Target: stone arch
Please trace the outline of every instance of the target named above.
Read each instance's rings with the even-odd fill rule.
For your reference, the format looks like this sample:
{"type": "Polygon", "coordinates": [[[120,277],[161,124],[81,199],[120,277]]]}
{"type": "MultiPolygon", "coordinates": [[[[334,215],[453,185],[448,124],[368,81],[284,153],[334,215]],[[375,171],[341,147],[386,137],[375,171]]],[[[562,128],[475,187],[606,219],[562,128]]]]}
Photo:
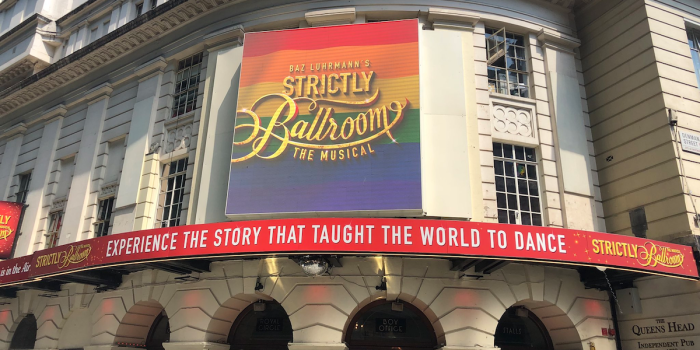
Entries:
{"type": "MultiPolygon", "coordinates": [[[[429,305],[424,302],[420,299],[403,291],[395,301],[403,302],[410,304],[422,312],[432,325],[438,344],[445,344],[445,333],[440,320],[435,313],[430,309],[429,305]]],[[[348,328],[353,319],[369,305],[375,302],[383,300],[388,300],[384,295],[374,295],[360,302],[347,317],[343,328],[342,339],[346,339],[348,328]]]]}
{"type": "MultiPolygon", "coordinates": [[[[367,315],[367,312],[377,312],[387,315],[391,314],[393,319],[394,307],[400,307],[403,312],[409,312],[404,314],[404,322],[406,327],[413,327],[412,334],[424,330],[426,331],[422,337],[414,337],[409,342],[411,346],[433,348],[444,343],[438,339],[438,333],[433,325],[437,324],[439,327],[439,321],[433,321],[429,315],[416,305],[402,300],[391,301],[381,298],[363,306],[353,313],[352,317],[348,318],[344,332],[343,338],[348,346],[352,343],[358,341],[353,338],[353,330],[357,329],[357,323],[364,322],[371,327],[380,327],[381,325],[373,322],[370,318],[362,320],[363,315],[367,315]],[[405,317],[413,314],[418,318],[408,319],[405,317]]],[[[396,344],[388,343],[381,345],[381,343],[388,341],[380,336],[374,338],[380,343],[375,345],[392,347],[396,344]]],[[[371,345],[369,344],[354,344],[360,346],[371,345]]],[[[367,340],[359,340],[362,342],[367,340]]],[[[375,313],[371,315],[378,315],[375,313]]]]}
{"type": "Polygon", "coordinates": [[[164,307],[158,302],[153,300],[147,301],[140,301],[134,304],[127,312],[121,320],[117,329],[114,340],[114,345],[122,345],[126,346],[141,345],[145,344],[153,323],[160,314],[165,313],[164,307]]]}
{"type": "Polygon", "coordinates": [[[208,325],[205,337],[205,341],[219,343],[226,343],[228,339],[231,328],[240,313],[252,303],[261,300],[274,300],[268,296],[261,294],[246,294],[240,293],[226,300],[216,311],[213,315],[208,325]]]}
{"type": "Polygon", "coordinates": [[[37,325],[37,320],[33,314],[26,314],[17,325],[13,332],[13,336],[10,340],[9,349],[34,349],[36,343],[37,325]]]}
{"type": "Polygon", "coordinates": [[[521,300],[512,306],[517,307],[523,307],[531,312],[543,323],[550,338],[554,350],[583,350],[583,345],[576,326],[566,312],[556,305],[547,301],[521,300]]]}
{"type": "Polygon", "coordinates": [[[9,345],[15,330],[19,324],[24,315],[20,316],[18,310],[12,306],[17,306],[15,301],[14,305],[10,304],[7,308],[0,310],[0,350],[5,350],[9,348],[9,345]]]}

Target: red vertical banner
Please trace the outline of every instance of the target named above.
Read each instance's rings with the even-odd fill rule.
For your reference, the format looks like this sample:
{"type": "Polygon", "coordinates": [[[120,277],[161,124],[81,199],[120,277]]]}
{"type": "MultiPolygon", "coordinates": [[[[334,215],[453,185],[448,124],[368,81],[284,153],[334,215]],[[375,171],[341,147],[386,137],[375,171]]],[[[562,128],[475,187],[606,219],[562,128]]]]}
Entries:
{"type": "Polygon", "coordinates": [[[23,205],[22,203],[0,201],[0,259],[7,259],[11,257],[13,247],[22,211],[23,205]]]}

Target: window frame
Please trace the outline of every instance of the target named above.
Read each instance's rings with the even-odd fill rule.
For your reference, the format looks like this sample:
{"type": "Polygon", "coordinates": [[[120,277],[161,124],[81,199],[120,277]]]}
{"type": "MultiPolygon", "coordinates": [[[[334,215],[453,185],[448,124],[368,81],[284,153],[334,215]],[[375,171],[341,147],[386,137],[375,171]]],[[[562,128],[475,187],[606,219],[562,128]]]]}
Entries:
{"type": "MultiPolygon", "coordinates": [[[[529,50],[529,38],[527,34],[522,34],[507,30],[505,27],[499,29],[495,28],[487,27],[485,31],[487,66],[487,82],[489,91],[497,94],[531,99],[532,82],[531,57],[529,50]],[[500,67],[492,64],[496,62],[490,62],[492,47],[490,47],[490,38],[503,30],[502,42],[504,66],[500,67]],[[522,37],[522,46],[511,43],[508,41],[517,41],[517,38],[509,38],[509,35],[522,37]],[[498,72],[499,69],[505,71],[505,81],[500,80],[498,72]],[[508,67],[508,60],[510,59],[515,62],[517,68],[513,69],[508,67]],[[492,67],[495,71],[494,78],[490,78],[490,71],[492,67]],[[514,56],[510,56],[510,46],[514,47],[514,56]],[[513,84],[511,74],[515,74],[517,81],[513,84]],[[514,94],[511,85],[516,86],[518,93],[514,94]],[[525,70],[518,69],[521,63],[525,66],[525,70]],[[518,56],[518,49],[522,49],[522,56],[518,56]],[[526,82],[521,82],[521,77],[525,77],[526,82]],[[501,88],[501,84],[505,84],[505,91],[501,88]],[[491,84],[492,80],[494,83],[493,88],[491,84]]],[[[501,50],[495,50],[497,55],[501,50]]],[[[495,61],[501,60],[498,56],[495,61]]],[[[500,45],[496,43],[496,48],[500,45]]]]}
{"type": "Polygon", "coordinates": [[[96,219],[93,224],[94,234],[95,237],[102,237],[111,234],[111,230],[113,225],[112,218],[115,200],[115,196],[109,196],[98,199],[98,210],[96,219]],[[108,208],[107,213],[104,213],[103,203],[107,201],[111,201],[108,208]]]}
{"type": "Polygon", "coordinates": [[[45,249],[53,248],[57,246],[60,238],[60,233],[63,226],[64,212],[63,210],[49,212],[48,221],[47,233],[45,234],[46,238],[45,249]],[[54,223],[56,223],[56,218],[58,218],[58,228],[54,227],[54,223]]]}
{"type": "Polygon", "coordinates": [[[189,157],[185,157],[174,160],[162,164],[161,168],[160,187],[158,201],[158,208],[156,228],[163,227],[169,227],[180,226],[182,223],[182,210],[184,196],[186,188],[189,157]],[[176,191],[180,191],[178,201],[174,202],[173,197],[178,195],[176,191]],[[173,216],[173,208],[176,208],[177,212],[176,216],[173,216]],[[180,177],[180,187],[177,187],[178,181],[180,177]],[[173,165],[175,166],[175,171],[171,172],[173,165]],[[173,188],[169,187],[172,182],[173,188]]]}
{"type": "Polygon", "coordinates": [[[135,14],[134,18],[137,18],[144,13],[145,4],[145,0],[141,1],[134,4],[135,10],[135,14]]]}
{"type": "Polygon", "coordinates": [[[694,26],[686,25],[686,31],[688,38],[688,43],[690,51],[691,56],[691,60],[693,61],[698,88],[700,88],[700,28],[694,26]]]}
{"type": "Polygon", "coordinates": [[[28,172],[30,173],[18,174],[19,179],[18,190],[15,194],[15,202],[25,204],[28,196],[29,187],[31,182],[32,172],[28,172]],[[23,184],[25,184],[25,188],[23,190],[23,184]],[[26,178],[26,182],[22,181],[26,178]],[[21,200],[19,199],[22,195],[21,200]]]}
{"type": "Polygon", "coordinates": [[[527,146],[494,140],[493,145],[494,175],[497,204],[497,219],[499,223],[538,226],[545,226],[544,206],[542,202],[542,185],[540,178],[539,156],[535,147],[527,146]],[[517,173],[519,164],[524,165],[525,176],[521,178],[517,173]],[[523,148],[523,159],[517,158],[517,148],[523,148]],[[507,156],[503,146],[511,146],[511,156],[507,156]],[[509,175],[506,167],[508,162],[512,163],[512,175],[509,175]],[[523,209],[522,196],[527,198],[527,209],[523,209]],[[509,178],[513,180],[514,192],[509,190],[509,178]],[[538,206],[538,211],[532,209],[534,205],[533,198],[535,198],[538,206]],[[511,207],[512,202],[510,196],[514,196],[515,210],[511,207]],[[526,188],[521,191],[521,180],[525,182],[526,188]],[[502,162],[503,171],[499,173],[499,166],[498,162],[502,162]],[[528,149],[534,160],[527,160],[528,156],[528,149]],[[534,170],[534,177],[529,177],[530,169],[534,170]],[[503,178],[502,188],[499,184],[499,177],[503,178]],[[501,152],[497,152],[497,145],[501,145],[501,152]],[[533,181],[536,187],[535,191],[530,185],[533,181]],[[509,213],[514,211],[513,216],[509,213]],[[529,219],[523,220],[524,216],[529,219]],[[503,213],[507,216],[502,217],[503,213]]]}
{"type": "Polygon", "coordinates": [[[197,100],[200,92],[199,88],[202,81],[201,73],[202,69],[204,56],[202,51],[178,61],[174,78],[174,85],[173,96],[171,104],[171,112],[170,119],[177,118],[194,112],[197,108],[197,100]],[[197,66],[197,70],[196,77],[192,75],[193,67],[197,66]],[[188,78],[183,77],[186,73],[188,78]],[[191,79],[196,78],[194,82],[191,79]]]}

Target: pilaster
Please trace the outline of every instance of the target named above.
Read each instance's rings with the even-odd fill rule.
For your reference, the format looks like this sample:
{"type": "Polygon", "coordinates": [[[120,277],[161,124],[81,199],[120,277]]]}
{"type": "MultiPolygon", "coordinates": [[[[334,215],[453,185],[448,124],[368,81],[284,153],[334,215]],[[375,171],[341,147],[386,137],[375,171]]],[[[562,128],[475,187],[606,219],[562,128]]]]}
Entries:
{"type": "Polygon", "coordinates": [[[24,123],[19,123],[0,134],[0,138],[7,139],[4,154],[0,163],[0,200],[6,200],[8,195],[12,177],[13,177],[17,160],[24,136],[27,129],[24,123]]]}
{"type": "Polygon", "coordinates": [[[201,115],[199,135],[195,158],[196,164],[193,174],[192,195],[190,199],[190,210],[188,214],[187,223],[194,223],[219,222],[227,220],[224,214],[227,194],[226,187],[228,182],[220,180],[229,178],[230,162],[220,162],[221,159],[230,159],[235,121],[231,116],[237,110],[238,80],[238,72],[242,59],[242,27],[233,27],[228,30],[221,31],[205,40],[214,47],[209,48],[205,86],[201,115]],[[200,186],[203,182],[209,186],[200,186]]]}
{"type": "Polygon", "coordinates": [[[72,224],[63,226],[59,241],[60,245],[87,239],[91,230],[90,219],[85,219],[88,206],[97,203],[90,203],[91,193],[98,191],[85,184],[92,184],[93,172],[97,158],[98,147],[101,137],[109,99],[112,89],[111,84],[107,83],[85,92],[85,96],[88,100],[88,109],[76,161],[70,194],[66,206],[64,217],[64,221],[72,224]]]}
{"type": "Polygon", "coordinates": [[[559,175],[558,182],[562,212],[563,226],[567,228],[591,229],[596,216],[595,210],[592,167],[586,133],[586,127],[576,66],[574,49],[580,45],[580,40],[567,35],[544,29],[538,33],[537,38],[541,43],[543,53],[550,111],[557,171],[559,175]]]}
{"type": "MultiPolygon", "coordinates": [[[[136,223],[136,209],[137,203],[155,202],[156,197],[142,197],[152,195],[152,190],[158,174],[158,166],[153,163],[156,157],[147,157],[149,146],[152,142],[158,99],[160,95],[163,73],[165,66],[163,58],[159,57],[140,65],[134,71],[140,78],[128,136],[123,168],[143,176],[122,176],[115,203],[114,214],[115,222],[113,228],[113,233],[118,233],[134,231],[136,223]],[[139,193],[143,190],[144,194],[139,193]]],[[[147,223],[152,221],[144,220],[145,216],[152,216],[154,211],[149,212],[139,212],[139,227],[144,228],[147,223]]],[[[141,206],[141,210],[152,209],[141,206]]]]}
{"type": "Polygon", "coordinates": [[[21,230],[16,247],[15,256],[22,256],[30,254],[39,248],[36,244],[44,240],[37,236],[37,231],[39,231],[39,224],[43,222],[40,218],[41,211],[44,206],[44,194],[48,184],[50,167],[54,163],[57,144],[63,122],[63,114],[59,113],[50,118],[40,118],[43,119],[48,119],[45,123],[34,168],[32,172],[26,203],[30,204],[25,211],[21,230]]]}

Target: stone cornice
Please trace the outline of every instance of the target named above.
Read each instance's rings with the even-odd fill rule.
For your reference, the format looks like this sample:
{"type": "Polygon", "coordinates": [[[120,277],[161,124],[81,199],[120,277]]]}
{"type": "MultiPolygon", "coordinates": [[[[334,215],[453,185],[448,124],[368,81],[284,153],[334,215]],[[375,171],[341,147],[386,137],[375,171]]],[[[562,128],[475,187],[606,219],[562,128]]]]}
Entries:
{"type": "Polygon", "coordinates": [[[480,16],[464,11],[436,8],[429,8],[428,15],[428,21],[433,23],[433,27],[446,27],[460,29],[473,29],[475,25],[479,22],[480,16]]]}
{"type": "Polygon", "coordinates": [[[27,128],[25,124],[23,123],[19,123],[3,131],[0,135],[0,139],[9,139],[19,135],[23,135],[26,132],[27,128]]]}
{"type": "Polygon", "coordinates": [[[340,24],[349,24],[354,22],[356,18],[356,11],[354,7],[348,7],[344,8],[339,8],[318,10],[306,12],[305,17],[307,23],[311,26],[337,25],[340,24]]]}
{"type": "Polygon", "coordinates": [[[542,29],[537,35],[537,39],[542,42],[545,47],[554,49],[573,53],[573,50],[581,45],[581,41],[575,37],[560,33],[547,29],[542,29]]]}
{"type": "Polygon", "coordinates": [[[229,3],[234,0],[171,0],[154,9],[51,65],[40,72],[29,77],[0,93],[0,114],[5,114],[29,103],[59,87],[68,83],[138,48],[145,46],[164,34],[218,7],[229,3]]]}
{"type": "Polygon", "coordinates": [[[242,45],[244,37],[244,30],[243,26],[239,25],[228,27],[206,35],[203,39],[204,44],[206,49],[210,51],[214,50],[222,46],[227,45],[242,45]]]}
{"type": "Polygon", "coordinates": [[[84,94],[83,98],[90,102],[94,102],[99,99],[110,96],[113,90],[113,89],[110,83],[103,83],[89,90],[84,94]]]}
{"type": "Polygon", "coordinates": [[[67,109],[65,105],[59,104],[47,110],[38,118],[27,122],[27,125],[30,126],[36,124],[40,122],[46,122],[55,119],[59,117],[63,117],[67,113],[67,109]]]}
{"type": "Polygon", "coordinates": [[[35,57],[28,55],[18,61],[10,67],[0,72],[0,85],[3,85],[33,69],[37,61],[35,57]]]}
{"type": "Polygon", "coordinates": [[[167,66],[167,62],[161,55],[141,65],[134,69],[134,73],[140,78],[142,78],[152,74],[153,73],[163,72],[167,66]]]}

